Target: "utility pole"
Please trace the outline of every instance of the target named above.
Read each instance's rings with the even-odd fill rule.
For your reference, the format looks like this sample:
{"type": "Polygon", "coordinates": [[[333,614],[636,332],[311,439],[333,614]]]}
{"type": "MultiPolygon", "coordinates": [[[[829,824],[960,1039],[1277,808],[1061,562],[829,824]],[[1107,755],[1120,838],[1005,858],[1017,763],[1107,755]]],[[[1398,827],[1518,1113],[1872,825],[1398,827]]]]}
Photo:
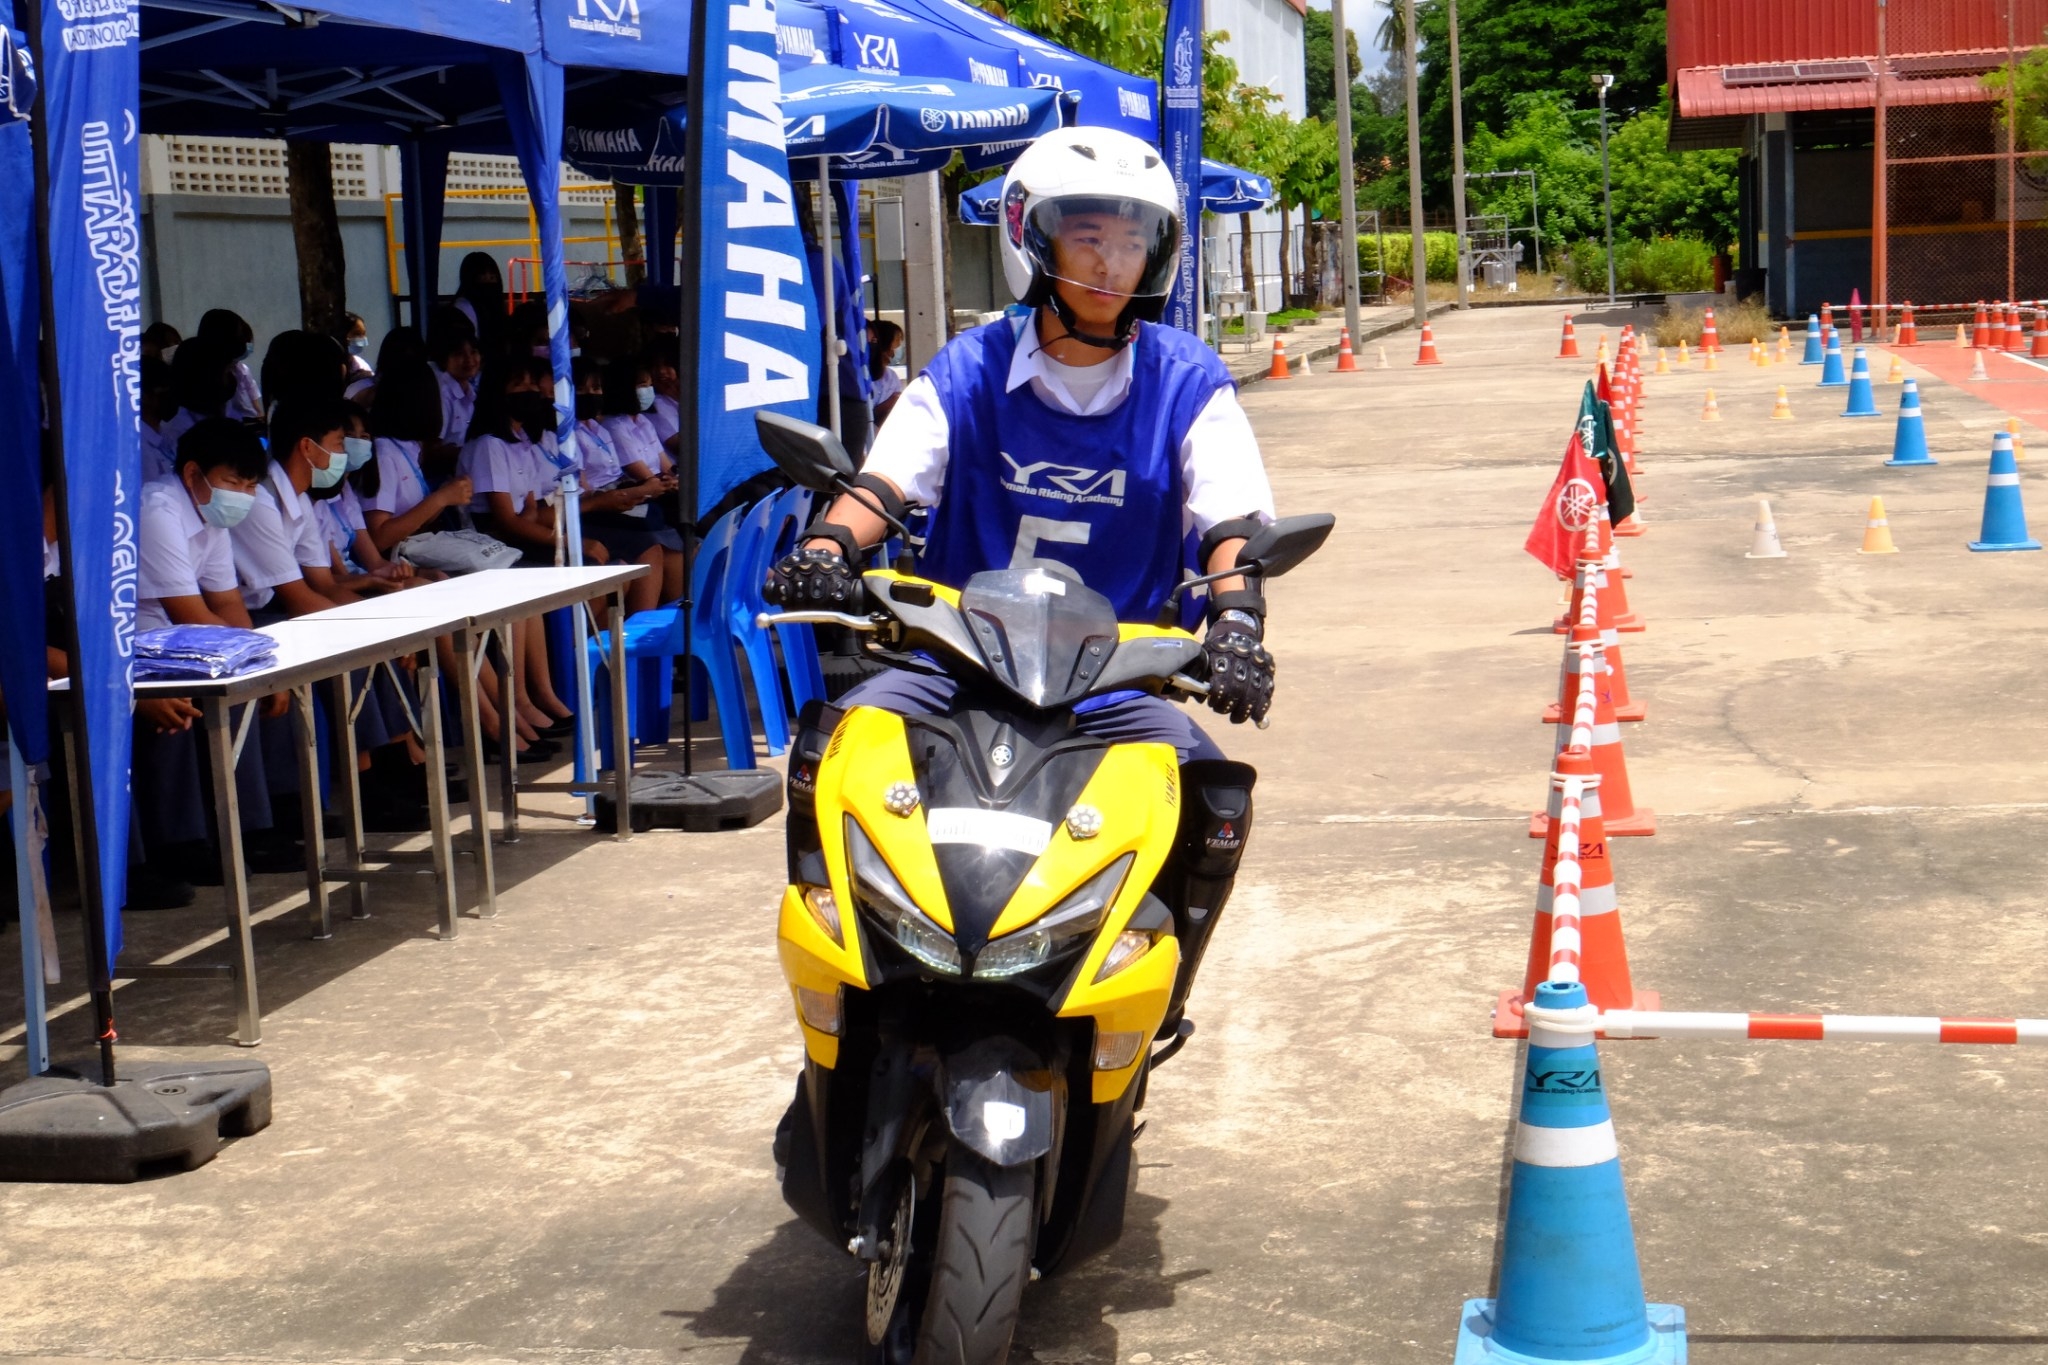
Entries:
{"type": "Polygon", "coordinates": [[[1405,84],[1408,125],[1408,165],[1410,184],[1410,218],[1412,291],[1415,324],[1419,327],[1427,322],[1426,249],[1424,234],[1417,59],[1418,48],[1415,0],[1403,0],[1405,22],[1405,84]]]}
{"type": "Polygon", "coordinates": [[[1467,234],[1465,167],[1462,126],[1462,90],[1460,64],[1459,27],[1456,0],[1447,0],[1449,46],[1451,113],[1453,137],[1453,189],[1458,268],[1458,308],[1470,308],[1471,270],[1467,234]]]}
{"type": "Polygon", "coordinates": [[[1611,74],[1600,74],[1592,78],[1598,92],[1606,256],[1607,262],[1608,302],[1612,305],[1616,300],[1616,292],[1611,195],[1611,183],[1609,173],[1607,95],[1616,78],[1611,74]]]}
{"type": "Polygon", "coordinates": [[[1346,327],[1355,346],[1359,340],[1359,273],[1353,130],[1349,62],[1349,37],[1344,15],[1344,0],[1331,0],[1333,56],[1339,160],[1340,223],[1344,241],[1342,273],[1346,327]]]}

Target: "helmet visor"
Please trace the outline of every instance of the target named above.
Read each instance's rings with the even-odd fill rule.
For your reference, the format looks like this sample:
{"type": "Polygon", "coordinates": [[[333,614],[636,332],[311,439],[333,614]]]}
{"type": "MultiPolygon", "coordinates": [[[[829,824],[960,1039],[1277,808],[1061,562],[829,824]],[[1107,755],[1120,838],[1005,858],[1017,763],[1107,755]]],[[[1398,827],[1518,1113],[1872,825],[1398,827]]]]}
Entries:
{"type": "Polygon", "coordinates": [[[1170,286],[1177,260],[1179,224],[1172,211],[1139,200],[1066,197],[1042,201],[1032,207],[1024,235],[1026,248],[1046,276],[1101,293],[1140,298],[1163,297],[1170,286]]]}

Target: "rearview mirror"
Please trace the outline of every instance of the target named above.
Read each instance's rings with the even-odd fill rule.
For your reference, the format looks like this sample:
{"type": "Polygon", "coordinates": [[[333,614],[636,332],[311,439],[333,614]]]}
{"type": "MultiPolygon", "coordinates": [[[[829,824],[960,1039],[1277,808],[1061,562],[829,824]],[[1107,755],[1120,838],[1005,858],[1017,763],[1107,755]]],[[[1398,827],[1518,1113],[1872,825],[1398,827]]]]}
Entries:
{"type": "Polygon", "coordinates": [[[1325,512],[1282,518],[1262,527],[1249,537],[1236,556],[1237,567],[1271,578],[1288,572],[1311,556],[1324,544],[1334,527],[1334,516],[1325,512]]]}
{"type": "Polygon", "coordinates": [[[854,478],[856,468],[837,435],[827,428],[769,411],[758,411],[755,416],[758,438],[777,468],[798,485],[819,493],[842,488],[854,478]]]}

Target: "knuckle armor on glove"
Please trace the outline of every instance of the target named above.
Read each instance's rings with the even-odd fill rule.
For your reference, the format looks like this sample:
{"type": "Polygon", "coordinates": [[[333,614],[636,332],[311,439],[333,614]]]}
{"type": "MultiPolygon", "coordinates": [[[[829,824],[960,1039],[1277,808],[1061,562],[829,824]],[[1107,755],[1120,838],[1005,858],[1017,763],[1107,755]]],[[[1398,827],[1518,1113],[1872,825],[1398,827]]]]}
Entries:
{"type": "Polygon", "coordinates": [[[1217,712],[1227,714],[1233,723],[1262,720],[1270,709],[1275,681],[1276,662],[1251,626],[1224,619],[1211,626],[1204,643],[1204,655],[1209,675],[1208,705],[1217,712]]]}
{"type": "Polygon", "coordinates": [[[858,575],[837,551],[824,549],[798,549],[785,556],[775,564],[763,594],[768,603],[794,610],[822,610],[842,612],[859,612],[864,594],[858,575]]]}

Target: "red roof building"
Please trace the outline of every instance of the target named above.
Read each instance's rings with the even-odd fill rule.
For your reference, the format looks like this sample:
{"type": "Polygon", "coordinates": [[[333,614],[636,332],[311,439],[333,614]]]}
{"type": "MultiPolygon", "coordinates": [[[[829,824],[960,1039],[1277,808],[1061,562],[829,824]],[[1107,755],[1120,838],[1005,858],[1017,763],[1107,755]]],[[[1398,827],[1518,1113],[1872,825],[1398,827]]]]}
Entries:
{"type": "Polygon", "coordinates": [[[2048,295],[2048,156],[2010,147],[2003,117],[2010,84],[1992,76],[2048,39],[2048,0],[1667,0],[1668,73],[1675,106],[1672,147],[1734,147],[1743,151],[1739,288],[1764,294],[1775,312],[1797,317],[1859,289],[1865,300],[1932,305],[2048,295]]]}

